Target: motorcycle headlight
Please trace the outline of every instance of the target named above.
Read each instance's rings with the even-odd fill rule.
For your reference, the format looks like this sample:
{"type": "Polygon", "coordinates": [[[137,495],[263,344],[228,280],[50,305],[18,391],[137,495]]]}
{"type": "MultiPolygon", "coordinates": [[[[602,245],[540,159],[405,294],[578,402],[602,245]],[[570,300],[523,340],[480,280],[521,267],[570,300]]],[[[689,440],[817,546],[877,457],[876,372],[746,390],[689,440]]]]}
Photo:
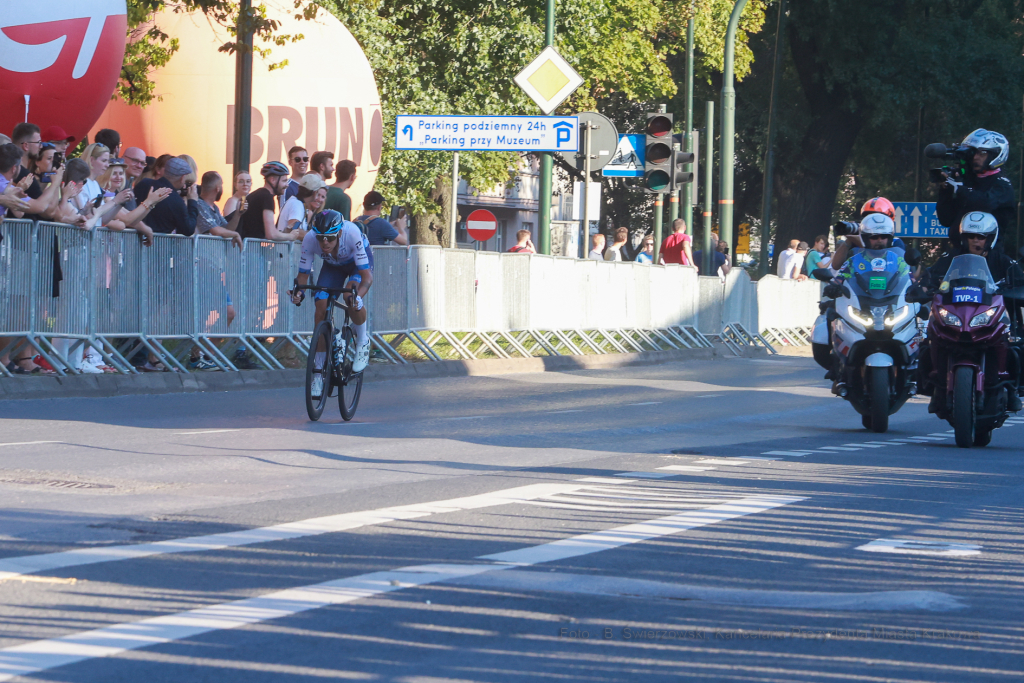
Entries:
{"type": "Polygon", "coordinates": [[[894,310],[891,315],[885,318],[885,324],[891,327],[907,318],[910,313],[910,306],[904,306],[899,309],[894,310]]]}
{"type": "Polygon", "coordinates": [[[962,321],[959,317],[942,307],[937,307],[935,311],[943,324],[949,326],[962,327],[962,321]]]}
{"type": "Polygon", "coordinates": [[[849,307],[846,312],[852,320],[862,326],[867,327],[873,326],[874,320],[869,316],[862,316],[853,307],[849,307]]]}
{"type": "Polygon", "coordinates": [[[980,327],[989,325],[997,313],[997,308],[991,308],[986,311],[973,317],[970,322],[970,327],[980,327]]]}

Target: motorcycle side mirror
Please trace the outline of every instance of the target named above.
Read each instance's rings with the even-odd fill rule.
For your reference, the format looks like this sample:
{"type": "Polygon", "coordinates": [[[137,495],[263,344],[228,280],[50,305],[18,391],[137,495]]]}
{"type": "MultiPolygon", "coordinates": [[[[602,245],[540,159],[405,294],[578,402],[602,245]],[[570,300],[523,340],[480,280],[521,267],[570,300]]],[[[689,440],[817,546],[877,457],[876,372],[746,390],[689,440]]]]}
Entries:
{"type": "Polygon", "coordinates": [[[831,280],[833,276],[830,270],[825,268],[818,268],[812,271],[812,275],[815,279],[820,281],[827,282],[831,280]]]}
{"type": "Polygon", "coordinates": [[[917,249],[911,248],[904,254],[904,259],[907,264],[912,267],[916,267],[920,264],[922,256],[920,252],[917,249]]]}

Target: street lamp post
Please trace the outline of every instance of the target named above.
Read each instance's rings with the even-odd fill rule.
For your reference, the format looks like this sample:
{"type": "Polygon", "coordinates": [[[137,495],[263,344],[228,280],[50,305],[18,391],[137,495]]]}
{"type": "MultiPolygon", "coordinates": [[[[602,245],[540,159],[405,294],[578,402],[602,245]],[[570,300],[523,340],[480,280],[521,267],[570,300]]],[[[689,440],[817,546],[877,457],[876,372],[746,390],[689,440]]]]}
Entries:
{"type": "Polygon", "coordinates": [[[725,39],[723,78],[723,85],[721,97],[722,117],[720,175],[720,238],[730,246],[730,260],[732,251],[734,192],[735,102],[734,73],[735,38],[739,20],[748,0],[736,0],[729,22],[725,39]]]}
{"type": "Polygon", "coordinates": [[[239,15],[236,33],[236,39],[240,45],[236,53],[234,132],[233,177],[242,171],[249,171],[250,163],[251,116],[253,44],[251,0],[240,0],[239,5],[239,15]]]}
{"type": "Polygon", "coordinates": [[[762,203],[762,220],[758,271],[761,277],[768,273],[768,246],[770,234],[771,209],[773,185],[774,159],[774,143],[777,120],[776,109],[779,86],[778,81],[781,69],[782,56],[781,49],[781,37],[786,16],[786,0],[781,0],[775,40],[775,50],[768,118],[767,142],[765,155],[762,203]]]}
{"type": "MultiPolygon", "coordinates": [[[[694,151],[692,135],[693,127],[693,92],[694,70],[694,19],[692,15],[695,3],[691,2],[691,16],[687,23],[687,48],[685,106],[685,127],[683,133],[683,150],[690,152],[694,151]]],[[[693,222],[693,206],[697,200],[693,191],[693,183],[687,183],[683,191],[683,200],[682,214],[691,235],[695,234],[693,222]]]]}

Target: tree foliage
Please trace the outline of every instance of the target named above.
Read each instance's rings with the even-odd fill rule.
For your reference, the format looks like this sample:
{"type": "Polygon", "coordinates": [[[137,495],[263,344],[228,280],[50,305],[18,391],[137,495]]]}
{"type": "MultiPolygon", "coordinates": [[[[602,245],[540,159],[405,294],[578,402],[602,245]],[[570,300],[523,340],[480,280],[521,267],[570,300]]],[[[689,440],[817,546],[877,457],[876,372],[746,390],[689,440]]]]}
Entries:
{"type": "MultiPolygon", "coordinates": [[[[831,0],[791,0],[785,45],[787,59],[779,103],[779,128],[776,163],[777,245],[795,238],[808,240],[825,231],[834,218],[851,218],[850,211],[871,196],[881,194],[896,200],[914,200],[916,174],[921,166],[920,147],[934,141],[953,142],[979,126],[1001,131],[1017,146],[1023,142],[1020,135],[1021,80],[1024,73],[1021,3],[1017,0],[861,0],[853,4],[831,0]],[[920,146],[917,140],[918,115],[924,109],[920,146]]],[[[748,215],[760,215],[761,164],[771,70],[771,41],[755,41],[755,75],[737,89],[740,162],[737,202],[748,215]]],[[[922,170],[919,196],[922,201],[931,199],[922,170]]],[[[774,30],[774,16],[766,37],[774,30]]]]}

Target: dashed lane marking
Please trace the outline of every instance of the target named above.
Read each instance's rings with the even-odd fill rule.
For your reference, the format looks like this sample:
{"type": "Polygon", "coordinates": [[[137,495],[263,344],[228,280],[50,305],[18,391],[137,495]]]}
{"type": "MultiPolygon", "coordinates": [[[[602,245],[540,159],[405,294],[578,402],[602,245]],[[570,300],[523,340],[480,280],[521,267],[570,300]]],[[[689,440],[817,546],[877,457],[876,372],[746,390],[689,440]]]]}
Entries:
{"type": "Polygon", "coordinates": [[[475,415],[473,416],[468,416],[450,417],[440,418],[438,419],[451,421],[481,419],[486,418],[491,416],[487,415],[475,415]]]}
{"type": "Polygon", "coordinates": [[[57,638],[26,643],[0,650],[0,682],[19,676],[29,676],[58,667],[160,644],[192,638],[210,632],[237,628],[332,605],[344,604],[407,588],[422,586],[485,573],[563,560],[621,547],[773,509],[804,500],[795,496],[767,496],[750,497],[697,510],[693,510],[530,547],[478,557],[476,564],[438,564],[411,566],[283,590],[257,597],[212,605],[175,614],[119,624],[57,638]]]}
{"type": "Polygon", "coordinates": [[[671,465],[658,468],[660,470],[664,470],[684,472],[696,472],[714,470],[714,467],[705,467],[685,465],[671,465]]]}
{"type": "Polygon", "coordinates": [[[616,474],[615,477],[626,477],[642,479],[657,479],[671,477],[676,475],[670,472],[638,472],[629,472],[616,474]]]}
{"type": "Polygon", "coordinates": [[[803,457],[809,454],[813,454],[815,451],[769,451],[767,452],[763,452],[762,455],[774,455],[792,457],[803,457]]]}
{"type": "Polygon", "coordinates": [[[727,465],[736,466],[746,464],[748,463],[741,459],[704,459],[696,461],[696,464],[701,465],[727,465]]]}
{"type": "Polygon", "coordinates": [[[956,543],[937,541],[925,541],[902,539],[878,539],[856,548],[861,551],[922,555],[963,556],[978,555],[981,551],[982,545],[956,543]]]}
{"type": "Polygon", "coordinates": [[[816,449],[819,451],[853,451],[860,450],[859,446],[858,448],[853,448],[842,446],[823,446],[816,449]]]}
{"type": "Polygon", "coordinates": [[[581,409],[573,409],[569,410],[557,411],[546,413],[550,415],[563,414],[574,413],[585,412],[581,409]]]}
{"type": "Polygon", "coordinates": [[[57,441],[31,441],[27,442],[20,442],[0,443],[0,447],[5,446],[34,445],[41,444],[59,444],[65,442],[57,441]]]}
{"type": "Polygon", "coordinates": [[[880,448],[885,446],[887,444],[867,442],[863,442],[861,443],[854,443],[844,444],[844,446],[852,447],[857,449],[864,448],[880,448]]]}
{"type": "Polygon", "coordinates": [[[207,434],[222,433],[243,431],[240,429],[221,429],[217,430],[209,430],[199,431],[183,432],[175,433],[175,435],[196,435],[207,434]]]}
{"type": "Polygon", "coordinates": [[[652,401],[650,402],[643,402],[630,404],[626,404],[626,406],[639,406],[658,405],[662,403],[661,401],[652,401]]]}

